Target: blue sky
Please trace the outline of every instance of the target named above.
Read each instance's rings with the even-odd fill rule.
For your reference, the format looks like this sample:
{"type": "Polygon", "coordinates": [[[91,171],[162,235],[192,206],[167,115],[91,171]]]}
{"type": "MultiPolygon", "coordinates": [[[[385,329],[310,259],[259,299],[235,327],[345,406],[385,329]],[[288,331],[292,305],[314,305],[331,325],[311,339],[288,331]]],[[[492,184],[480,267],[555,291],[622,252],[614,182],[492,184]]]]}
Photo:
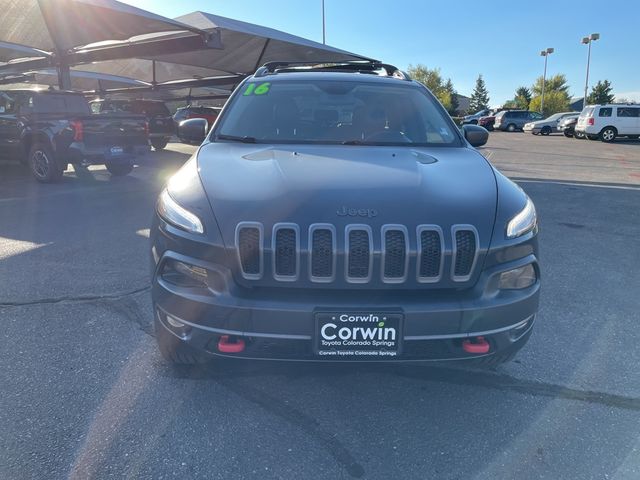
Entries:
{"type": "MultiPolygon", "coordinates": [[[[537,76],[542,75],[544,59],[538,53],[549,46],[556,50],[548,59],[548,74],[564,73],[567,77],[572,96],[582,96],[585,78],[587,47],[580,44],[580,38],[594,32],[599,32],[602,38],[592,45],[590,85],[599,79],[610,79],[617,95],[640,101],[640,38],[633,19],[640,19],[640,0],[604,1],[581,0],[574,2],[542,2],[543,7],[532,2],[458,0],[454,1],[411,0],[378,1],[356,0],[325,0],[328,44],[394,64],[401,68],[421,63],[431,68],[440,68],[443,77],[451,77],[459,93],[470,95],[478,74],[483,74],[494,106],[512,97],[517,86],[530,86],[537,76]]],[[[321,19],[321,0],[182,0],[178,1],[126,0],[130,4],[167,16],[172,17],[199,10],[267,26],[318,41],[322,40],[321,19]]]]}

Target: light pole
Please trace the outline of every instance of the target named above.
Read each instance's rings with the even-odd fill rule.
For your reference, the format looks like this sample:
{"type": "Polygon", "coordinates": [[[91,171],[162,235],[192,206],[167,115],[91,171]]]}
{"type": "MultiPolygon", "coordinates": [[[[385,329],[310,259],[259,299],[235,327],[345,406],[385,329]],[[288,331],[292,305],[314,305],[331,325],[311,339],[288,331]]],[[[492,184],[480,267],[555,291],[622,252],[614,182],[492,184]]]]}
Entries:
{"type": "Polygon", "coordinates": [[[542,89],[541,102],[540,113],[543,114],[544,110],[544,100],[545,88],[546,78],[547,62],[547,58],[550,54],[554,52],[554,48],[547,48],[546,50],[542,50],[539,54],[545,58],[544,67],[543,80],[542,89]]]}
{"type": "Polygon", "coordinates": [[[326,1],[322,0],[322,39],[323,39],[322,43],[325,44],[326,44],[325,25],[325,2],[326,1]]]}
{"type": "Polygon", "coordinates": [[[584,93],[583,104],[583,109],[587,104],[587,97],[589,77],[590,62],[591,44],[594,41],[599,39],[600,37],[599,33],[593,33],[587,37],[583,37],[581,41],[582,44],[588,44],[588,55],[586,73],[586,77],[584,93]]]}

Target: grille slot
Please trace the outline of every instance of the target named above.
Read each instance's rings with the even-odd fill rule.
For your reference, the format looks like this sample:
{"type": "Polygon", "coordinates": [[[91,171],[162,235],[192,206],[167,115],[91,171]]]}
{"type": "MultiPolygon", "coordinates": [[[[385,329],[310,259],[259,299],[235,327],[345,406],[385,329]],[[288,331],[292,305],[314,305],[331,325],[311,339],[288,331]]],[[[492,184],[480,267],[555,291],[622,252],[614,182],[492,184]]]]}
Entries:
{"type": "Polygon", "coordinates": [[[246,226],[239,225],[237,232],[237,242],[238,250],[243,276],[250,279],[257,279],[261,277],[262,273],[262,230],[258,225],[246,226]]]}
{"type": "Polygon", "coordinates": [[[335,274],[335,232],[332,226],[312,226],[310,229],[310,272],[312,280],[317,281],[331,281],[335,274]]]}
{"type": "Polygon", "coordinates": [[[477,237],[475,231],[464,227],[460,227],[454,230],[454,241],[455,251],[454,249],[453,276],[454,280],[459,281],[465,281],[469,279],[475,262],[477,250],[477,237]]]}
{"type": "Polygon", "coordinates": [[[295,279],[298,275],[298,260],[299,244],[297,226],[289,225],[277,225],[274,227],[273,240],[274,270],[274,276],[278,279],[285,280],[290,280],[295,279]]]}
{"type": "Polygon", "coordinates": [[[422,282],[434,282],[439,280],[441,276],[443,257],[442,233],[439,227],[433,226],[418,227],[418,280],[422,282]]]}
{"type": "Polygon", "coordinates": [[[347,227],[346,233],[347,255],[347,273],[346,271],[347,280],[354,283],[365,283],[370,280],[372,264],[372,236],[368,226],[362,226],[352,225],[347,227]]]}
{"type": "Polygon", "coordinates": [[[407,251],[407,233],[405,228],[401,226],[386,226],[382,228],[383,242],[383,280],[387,282],[401,282],[405,280],[407,269],[407,262],[408,258],[407,251]]]}

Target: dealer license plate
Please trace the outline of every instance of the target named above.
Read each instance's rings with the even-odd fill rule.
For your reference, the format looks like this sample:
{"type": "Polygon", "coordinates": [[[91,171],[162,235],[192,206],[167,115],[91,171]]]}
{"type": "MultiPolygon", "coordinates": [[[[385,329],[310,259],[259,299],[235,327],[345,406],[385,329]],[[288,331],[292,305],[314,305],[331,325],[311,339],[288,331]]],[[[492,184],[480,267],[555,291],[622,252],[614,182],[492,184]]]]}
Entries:
{"type": "Polygon", "coordinates": [[[402,326],[403,315],[398,313],[350,312],[324,312],[316,314],[316,328],[315,351],[317,355],[329,359],[345,359],[349,358],[358,359],[375,359],[396,357],[401,352],[402,326]]]}

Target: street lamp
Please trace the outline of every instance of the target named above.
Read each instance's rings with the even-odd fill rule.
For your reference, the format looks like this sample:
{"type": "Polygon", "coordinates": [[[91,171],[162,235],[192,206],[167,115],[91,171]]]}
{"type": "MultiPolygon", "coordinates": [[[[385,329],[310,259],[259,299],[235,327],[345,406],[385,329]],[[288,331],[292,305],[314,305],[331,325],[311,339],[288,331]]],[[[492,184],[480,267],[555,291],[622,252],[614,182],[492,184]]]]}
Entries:
{"type": "Polygon", "coordinates": [[[588,55],[586,73],[586,77],[583,102],[583,107],[586,107],[587,103],[587,98],[589,75],[590,63],[591,43],[594,41],[599,39],[600,37],[599,33],[593,33],[587,37],[583,37],[581,41],[582,44],[588,44],[588,55]]]}
{"type": "Polygon", "coordinates": [[[542,113],[543,115],[544,109],[544,100],[545,88],[546,78],[547,62],[547,58],[550,54],[554,52],[554,48],[547,48],[546,50],[542,50],[539,54],[545,58],[542,89],[541,102],[540,113],[542,113]]]}

